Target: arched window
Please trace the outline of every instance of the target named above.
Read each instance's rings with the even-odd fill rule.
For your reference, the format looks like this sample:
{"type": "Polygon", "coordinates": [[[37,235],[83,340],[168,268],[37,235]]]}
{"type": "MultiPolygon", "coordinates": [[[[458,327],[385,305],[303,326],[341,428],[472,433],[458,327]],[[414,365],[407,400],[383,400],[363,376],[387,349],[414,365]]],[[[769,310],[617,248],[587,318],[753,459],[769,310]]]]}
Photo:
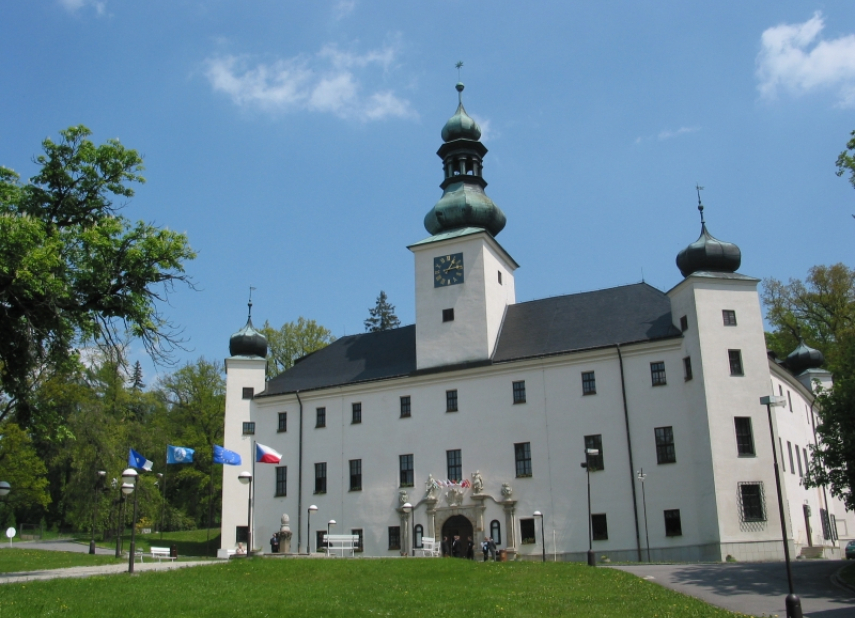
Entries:
{"type": "Polygon", "coordinates": [[[423,546],[422,537],[423,539],[423,527],[421,524],[417,524],[414,528],[414,548],[422,548],[423,546]]]}
{"type": "Polygon", "coordinates": [[[490,525],[490,535],[493,540],[497,545],[501,544],[501,528],[499,520],[493,520],[490,525]]]}

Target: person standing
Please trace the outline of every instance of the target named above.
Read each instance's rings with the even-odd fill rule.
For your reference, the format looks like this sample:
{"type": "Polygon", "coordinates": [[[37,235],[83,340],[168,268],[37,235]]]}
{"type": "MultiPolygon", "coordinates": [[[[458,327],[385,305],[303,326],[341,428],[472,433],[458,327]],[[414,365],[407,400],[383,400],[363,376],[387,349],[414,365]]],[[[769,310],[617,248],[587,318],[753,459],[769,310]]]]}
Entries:
{"type": "Polygon", "coordinates": [[[485,559],[486,557],[486,552],[489,552],[493,561],[496,561],[497,557],[497,548],[493,538],[489,537],[487,540],[487,549],[485,553],[485,559]]]}
{"type": "Polygon", "coordinates": [[[466,559],[474,561],[474,544],[473,539],[470,535],[467,539],[466,552],[466,559]]]}
{"type": "Polygon", "coordinates": [[[481,544],[481,548],[483,555],[483,562],[487,562],[488,558],[488,537],[485,536],[484,539],[481,544]]]}
{"type": "Polygon", "coordinates": [[[450,550],[447,536],[443,536],[441,543],[441,554],[443,558],[449,556],[449,550],[450,550]]]}

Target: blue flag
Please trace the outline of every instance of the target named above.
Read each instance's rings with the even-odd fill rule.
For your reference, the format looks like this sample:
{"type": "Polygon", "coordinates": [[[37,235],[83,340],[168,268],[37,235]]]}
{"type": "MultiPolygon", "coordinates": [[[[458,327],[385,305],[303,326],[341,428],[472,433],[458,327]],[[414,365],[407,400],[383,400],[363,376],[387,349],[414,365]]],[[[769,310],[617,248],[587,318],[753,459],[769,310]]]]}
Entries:
{"type": "Polygon", "coordinates": [[[142,469],[146,471],[151,471],[153,464],[154,463],[141,455],[133,449],[130,449],[128,463],[129,467],[138,469],[142,469]]]}
{"type": "Polygon", "coordinates": [[[220,446],[214,445],[213,450],[213,463],[217,464],[234,465],[241,465],[241,459],[240,455],[232,451],[226,449],[220,446]]]}
{"type": "Polygon", "coordinates": [[[167,445],[167,464],[177,464],[192,463],[195,450],[193,448],[167,445]]]}

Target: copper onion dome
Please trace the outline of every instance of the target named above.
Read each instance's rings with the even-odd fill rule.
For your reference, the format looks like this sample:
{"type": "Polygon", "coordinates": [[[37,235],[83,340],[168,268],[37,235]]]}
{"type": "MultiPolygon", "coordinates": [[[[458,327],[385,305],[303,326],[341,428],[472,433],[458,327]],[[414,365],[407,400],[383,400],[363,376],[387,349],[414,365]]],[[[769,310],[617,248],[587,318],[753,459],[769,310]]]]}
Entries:
{"type": "Polygon", "coordinates": [[[245,326],[231,336],[229,343],[229,351],[231,356],[254,356],[264,358],[267,356],[268,344],[266,338],[259,332],[254,329],[251,320],[251,312],[252,302],[248,302],[249,314],[247,322],[245,326]]]}
{"type": "Polygon", "coordinates": [[[684,277],[699,271],[724,272],[731,273],[736,272],[741,263],[741,252],[738,246],[732,243],[717,239],[710,234],[706,227],[703,215],[703,206],[699,201],[698,208],[700,212],[702,225],[700,237],[680,252],[676,259],[676,263],[684,277]]]}
{"type": "Polygon", "coordinates": [[[790,370],[797,374],[807,369],[812,369],[821,367],[825,362],[824,355],[820,351],[807,346],[802,338],[800,338],[798,347],[789,354],[785,360],[784,363],[790,370]]]}

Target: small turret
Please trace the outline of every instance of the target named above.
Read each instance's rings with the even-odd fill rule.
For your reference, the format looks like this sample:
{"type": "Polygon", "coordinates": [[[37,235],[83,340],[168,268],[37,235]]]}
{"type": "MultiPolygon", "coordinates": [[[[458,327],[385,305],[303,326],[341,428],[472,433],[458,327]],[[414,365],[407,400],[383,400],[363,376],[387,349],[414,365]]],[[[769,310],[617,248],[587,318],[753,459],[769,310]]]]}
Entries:
{"type": "Polygon", "coordinates": [[[231,357],[242,356],[252,356],[264,358],[267,356],[268,344],[266,338],[259,332],[254,329],[251,320],[251,312],[252,304],[251,299],[248,303],[249,313],[247,322],[245,326],[231,336],[229,343],[229,349],[231,357]]]}
{"type": "Polygon", "coordinates": [[[825,363],[824,355],[820,351],[807,346],[802,338],[800,338],[798,347],[789,354],[785,360],[784,363],[793,373],[797,375],[808,369],[816,369],[821,367],[825,363]]]}
{"type": "Polygon", "coordinates": [[[709,233],[706,227],[703,215],[704,207],[701,202],[699,193],[698,208],[700,212],[702,228],[699,238],[680,252],[676,259],[676,263],[684,278],[695,272],[704,271],[734,273],[741,266],[741,252],[738,246],[729,242],[718,240],[709,233]]]}

